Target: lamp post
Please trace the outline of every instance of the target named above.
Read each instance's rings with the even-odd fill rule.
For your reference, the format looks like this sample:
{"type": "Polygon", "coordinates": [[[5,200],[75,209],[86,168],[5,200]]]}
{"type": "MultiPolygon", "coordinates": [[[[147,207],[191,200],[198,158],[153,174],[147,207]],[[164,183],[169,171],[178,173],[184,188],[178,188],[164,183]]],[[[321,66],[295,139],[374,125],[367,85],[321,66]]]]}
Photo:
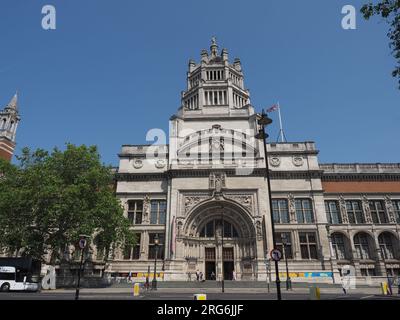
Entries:
{"type": "MultiPolygon", "coordinates": [[[[266,140],[268,135],[265,131],[266,126],[272,123],[272,119],[269,118],[267,114],[266,115],[263,109],[261,116],[257,122],[260,127],[260,131],[256,134],[255,138],[263,141],[264,152],[265,158],[265,173],[267,181],[268,187],[268,194],[270,211],[273,246],[274,249],[276,249],[276,245],[275,226],[273,216],[272,207],[271,188],[269,172],[268,157],[267,153],[266,140]]],[[[276,284],[277,292],[277,299],[281,301],[281,290],[280,285],[279,270],[278,261],[275,261],[276,284]]]]}
{"type": "Polygon", "coordinates": [[[80,265],[78,271],[78,279],[77,283],[75,296],[75,300],[79,300],[80,284],[81,274],[82,264],[83,266],[84,250],[86,249],[87,243],[87,239],[90,237],[86,235],[80,235],[79,246],[81,250],[81,256],[80,265]]]}
{"type": "Polygon", "coordinates": [[[224,251],[223,252],[224,246],[224,218],[223,211],[223,207],[222,205],[221,212],[221,250],[221,272],[222,278],[221,285],[222,293],[224,293],[224,255],[223,257],[224,251]]]}
{"type": "Polygon", "coordinates": [[[282,233],[281,236],[283,247],[285,261],[286,267],[286,290],[292,289],[291,279],[289,274],[288,267],[287,255],[286,254],[287,237],[286,233],[282,233]]]}
{"type": "Polygon", "coordinates": [[[157,260],[158,251],[159,239],[157,233],[154,238],[155,253],[154,270],[154,274],[152,282],[152,290],[157,290],[156,268],[157,260]]]}
{"type": "Polygon", "coordinates": [[[335,280],[334,273],[333,263],[332,258],[333,260],[333,255],[332,238],[330,232],[330,227],[327,223],[326,227],[327,235],[329,244],[329,248],[330,256],[329,258],[331,267],[332,277],[333,284],[335,284],[335,280]]]}
{"type": "Polygon", "coordinates": [[[392,294],[392,289],[389,276],[387,267],[386,262],[386,260],[383,249],[382,247],[378,248],[377,251],[378,252],[377,256],[379,260],[379,251],[380,253],[383,261],[386,274],[388,287],[391,296],[392,294]]]}

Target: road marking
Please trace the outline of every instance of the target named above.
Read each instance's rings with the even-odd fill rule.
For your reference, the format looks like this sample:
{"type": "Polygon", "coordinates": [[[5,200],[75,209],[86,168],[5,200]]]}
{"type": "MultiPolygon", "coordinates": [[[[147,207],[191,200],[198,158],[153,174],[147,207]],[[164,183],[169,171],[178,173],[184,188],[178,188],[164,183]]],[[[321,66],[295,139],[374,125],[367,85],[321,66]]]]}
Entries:
{"type": "Polygon", "coordinates": [[[375,296],[373,295],[369,295],[367,296],[362,297],[359,299],[367,299],[375,296]]]}

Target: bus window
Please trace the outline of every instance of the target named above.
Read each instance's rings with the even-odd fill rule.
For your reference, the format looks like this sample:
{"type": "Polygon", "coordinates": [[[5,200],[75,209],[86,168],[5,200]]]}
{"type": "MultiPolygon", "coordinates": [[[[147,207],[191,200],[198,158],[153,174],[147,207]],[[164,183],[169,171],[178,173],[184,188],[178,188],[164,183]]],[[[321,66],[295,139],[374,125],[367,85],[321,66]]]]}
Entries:
{"type": "Polygon", "coordinates": [[[7,273],[1,272],[0,275],[0,280],[15,280],[15,273],[7,273]]]}

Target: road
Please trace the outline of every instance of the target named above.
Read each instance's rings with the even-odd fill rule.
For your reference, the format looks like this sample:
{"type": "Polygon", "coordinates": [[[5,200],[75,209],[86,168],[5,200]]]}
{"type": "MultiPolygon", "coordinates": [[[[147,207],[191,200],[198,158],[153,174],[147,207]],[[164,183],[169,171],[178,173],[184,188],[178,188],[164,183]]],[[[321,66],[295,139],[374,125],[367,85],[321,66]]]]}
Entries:
{"type": "MultiPolygon", "coordinates": [[[[242,288],[228,289],[223,294],[219,288],[198,290],[191,288],[182,288],[176,289],[166,288],[162,288],[156,291],[142,292],[139,297],[134,297],[132,289],[126,288],[107,288],[103,289],[81,289],[80,294],[80,300],[193,300],[194,293],[203,293],[207,294],[207,300],[276,300],[276,292],[269,293],[265,290],[254,288],[242,288]]],[[[339,289],[335,288],[321,288],[321,300],[390,300],[395,299],[400,301],[400,295],[386,296],[381,295],[378,288],[367,288],[354,290],[346,295],[339,289]]],[[[52,291],[44,291],[36,293],[18,292],[0,293],[0,300],[75,300],[75,290],[67,290],[59,289],[52,291]]],[[[307,288],[300,288],[293,291],[282,290],[282,300],[309,300],[309,293],[307,288]]]]}

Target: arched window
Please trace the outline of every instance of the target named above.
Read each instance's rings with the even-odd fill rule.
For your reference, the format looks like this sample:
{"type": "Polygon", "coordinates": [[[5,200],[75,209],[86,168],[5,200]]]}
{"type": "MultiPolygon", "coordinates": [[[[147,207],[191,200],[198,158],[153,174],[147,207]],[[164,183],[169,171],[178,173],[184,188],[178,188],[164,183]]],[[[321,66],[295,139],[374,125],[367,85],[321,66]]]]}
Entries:
{"type": "Polygon", "coordinates": [[[390,233],[386,232],[382,233],[381,233],[378,238],[380,248],[383,255],[384,259],[394,259],[395,257],[393,246],[393,237],[390,233]]]}
{"type": "Polygon", "coordinates": [[[349,258],[348,253],[346,250],[345,239],[344,235],[340,233],[333,233],[331,236],[332,241],[332,245],[335,256],[337,260],[342,260],[347,259],[349,258]]]}
{"type": "Polygon", "coordinates": [[[359,233],[354,236],[354,243],[356,251],[357,258],[362,259],[372,259],[371,250],[370,246],[369,245],[369,236],[365,233],[359,233]]]}
{"type": "MultiPolygon", "coordinates": [[[[222,219],[217,219],[209,222],[201,229],[200,236],[202,238],[210,238],[215,237],[215,231],[220,228],[221,228],[222,223],[222,219]]],[[[235,227],[229,222],[225,220],[224,219],[223,225],[224,223],[224,238],[235,238],[239,237],[238,233],[235,227]]]]}

